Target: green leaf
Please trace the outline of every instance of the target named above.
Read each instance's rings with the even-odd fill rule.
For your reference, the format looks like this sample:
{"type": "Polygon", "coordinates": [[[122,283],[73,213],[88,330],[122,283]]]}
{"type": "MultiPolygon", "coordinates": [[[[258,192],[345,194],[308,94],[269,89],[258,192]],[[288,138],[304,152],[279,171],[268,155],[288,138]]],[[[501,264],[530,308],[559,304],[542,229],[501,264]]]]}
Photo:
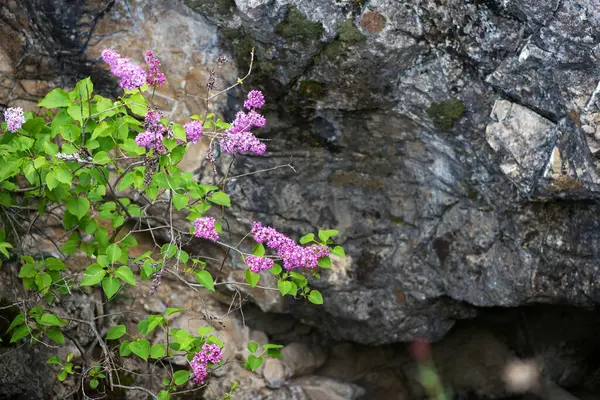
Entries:
{"type": "Polygon", "coordinates": [[[90,77],[80,80],[76,85],[74,91],[78,99],[83,100],[88,100],[92,98],[93,84],[90,77]]]}
{"type": "MultiPolygon", "coordinates": [[[[10,243],[6,242],[2,242],[4,243],[0,243],[0,253],[1,253],[7,258],[9,258],[9,253],[7,249],[9,248],[13,248],[13,247],[10,243]]],[[[1,267],[1,263],[0,265],[1,267]]]]}
{"type": "Polygon", "coordinates": [[[205,336],[209,334],[212,329],[212,326],[208,325],[200,327],[197,330],[197,332],[199,336],[205,336]]]}
{"type": "Polygon", "coordinates": [[[320,238],[323,243],[327,243],[330,237],[335,236],[339,234],[339,231],[337,230],[320,230],[318,233],[318,237],[320,238]]]}
{"type": "Polygon", "coordinates": [[[282,272],[282,268],[279,264],[275,263],[271,269],[269,271],[274,275],[278,275],[282,272]]]}
{"type": "Polygon", "coordinates": [[[51,329],[46,332],[46,334],[49,339],[59,344],[64,344],[65,341],[63,333],[58,329],[51,329]]]}
{"type": "Polygon", "coordinates": [[[119,349],[119,355],[123,357],[127,357],[130,353],[131,355],[130,342],[125,340],[125,341],[122,342],[119,349]]]}
{"type": "Polygon", "coordinates": [[[147,112],[147,102],[143,95],[139,93],[136,93],[123,100],[128,108],[135,114],[141,116],[145,116],[147,112]]]}
{"type": "Polygon", "coordinates": [[[90,380],[90,388],[92,389],[96,389],[99,384],[99,381],[97,379],[94,379],[90,380]]]}
{"type": "Polygon", "coordinates": [[[87,214],[90,208],[90,204],[88,199],[84,197],[74,198],[70,199],[66,202],[67,210],[68,211],[75,216],[80,220],[87,214]]]}
{"type": "Polygon", "coordinates": [[[185,142],[186,140],[186,132],[184,128],[184,127],[179,124],[173,124],[172,128],[173,134],[173,138],[181,140],[185,142]]]}
{"type": "Polygon", "coordinates": [[[318,260],[318,266],[322,268],[331,268],[331,260],[329,256],[325,257],[323,257],[318,260]]]}
{"type": "Polygon", "coordinates": [[[280,349],[284,347],[283,345],[271,344],[264,344],[263,347],[263,349],[267,350],[272,349],[280,349]]]}
{"type": "Polygon", "coordinates": [[[250,353],[255,353],[258,348],[258,343],[252,341],[248,343],[247,347],[250,353]]]}
{"type": "Polygon", "coordinates": [[[54,365],[60,365],[61,363],[59,357],[55,355],[56,356],[53,356],[46,361],[47,364],[54,365]]]}
{"type": "Polygon", "coordinates": [[[161,315],[150,315],[148,318],[148,325],[146,328],[146,334],[147,334],[153,331],[158,325],[162,325],[164,321],[164,317],[161,315]]]}
{"type": "Polygon", "coordinates": [[[183,308],[166,308],[165,312],[167,316],[170,316],[176,313],[182,312],[186,310],[183,308]]]}
{"type": "Polygon", "coordinates": [[[150,352],[150,358],[154,358],[157,359],[163,357],[166,353],[164,345],[156,343],[152,345],[150,352]]]}
{"type": "Polygon", "coordinates": [[[66,370],[64,369],[57,374],[57,376],[58,380],[62,382],[68,377],[68,374],[66,370]]]}
{"type": "Polygon", "coordinates": [[[14,343],[30,334],[30,330],[28,326],[24,324],[19,326],[15,329],[11,338],[10,343],[14,343]]]}
{"type": "Polygon", "coordinates": [[[216,204],[222,205],[228,207],[231,205],[229,196],[225,193],[221,192],[217,192],[212,195],[212,196],[208,198],[208,200],[216,204]]]}
{"type": "Polygon", "coordinates": [[[50,275],[46,273],[40,273],[35,276],[35,282],[37,286],[38,290],[44,292],[41,294],[45,294],[47,290],[44,290],[48,288],[49,288],[52,283],[52,279],[50,275]]]}
{"type": "Polygon", "coordinates": [[[98,264],[92,264],[87,268],[85,273],[82,278],[80,286],[91,286],[96,284],[100,282],[104,278],[106,274],[106,270],[102,266],[98,264]]]}
{"type": "Polygon", "coordinates": [[[246,269],[245,274],[245,278],[248,284],[253,288],[258,284],[260,278],[260,274],[252,272],[250,269],[246,269]]]}
{"type": "Polygon", "coordinates": [[[52,190],[56,188],[60,182],[58,182],[58,180],[56,177],[56,172],[52,171],[50,171],[46,177],[46,184],[48,187],[48,189],[52,190]]]}
{"type": "Polygon", "coordinates": [[[180,371],[176,371],[173,375],[173,378],[176,385],[182,385],[188,381],[190,377],[189,371],[187,370],[178,370],[180,371]]]}
{"type": "Polygon", "coordinates": [[[331,253],[339,257],[345,257],[345,253],[344,249],[340,246],[335,246],[331,251],[331,253]]]}
{"type": "Polygon", "coordinates": [[[161,247],[161,254],[166,254],[167,257],[174,257],[178,250],[176,245],[172,243],[167,243],[161,247]]]}
{"type": "Polygon", "coordinates": [[[113,277],[107,276],[109,277],[105,277],[102,281],[102,286],[105,293],[108,299],[110,299],[116,294],[120,287],[120,283],[119,279],[113,277]]]}
{"type": "Polygon", "coordinates": [[[299,242],[302,244],[305,244],[310,242],[314,240],[314,236],[315,237],[313,233],[309,233],[300,238],[299,242]]]}
{"type": "Polygon", "coordinates": [[[50,326],[58,326],[65,325],[67,322],[57,316],[53,314],[48,313],[44,313],[38,320],[39,325],[50,326]]]}
{"type": "Polygon", "coordinates": [[[253,249],[253,255],[261,257],[265,255],[265,249],[262,243],[259,243],[255,245],[253,249]]]}
{"type": "Polygon", "coordinates": [[[23,313],[19,313],[13,320],[6,332],[8,333],[9,332],[17,326],[22,324],[25,320],[25,316],[23,313]]]}
{"type": "Polygon", "coordinates": [[[147,361],[150,353],[150,345],[147,339],[141,339],[134,342],[131,342],[129,345],[130,350],[136,355],[146,361],[147,361]]]}
{"type": "Polygon", "coordinates": [[[282,280],[279,280],[278,283],[278,287],[282,296],[284,296],[289,293],[291,292],[292,288],[293,287],[291,282],[282,280]]]}
{"type": "Polygon", "coordinates": [[[46,265],[48,270],[53,271],[60,271],[65,269],[66,268],[65,264],[61,261],[53,257],[50,257],[46,259],[46,265]]]}
{"type": "Polygon", "coordinates": [[[199,270],[201,271],[195,271],[194,273],[199,283],[206,288],[214,292],[215,292],[214,283],[213,277],[211,275],[208,271],[204,270],[199,270]]]}
{"type": "Polygon", "coordinates": [[[158,394],[157,400],[170,400],[170,394],[169,392],[165,390],[161,390],[158,394]]]}
{"type": "Polygon", "coordinates": [[[245,364],[245,367],[250,370],[255,371],[261,366],[263,362],[263,358],[261,356],[260,358],[255,356],[256,355],[251,354],[248,358],[245,364]]]}
{"type": "Polygon", "coordinates": [[[275,358],[279,358],[279,359],[283,358],[282,354],[281,353],[278,349],[268,349],[266,354],[268,357],[275,358]]]}
{"type": "Polygon", "coordinates": [[[47,94],[38,104],[39,107],[52,108],[64,107],[68,106],[71,102],[69,98],[68,94],[61,89],[57,87],[47,94]]]}
{"type": "Polygon", "coordinates": [[[110,328],[106,335],[106,339],[109,340],[114,340],[119,338],[123,336],[126,332],[126,326],[124,325],[117,325],[111,328],[110,328]]]}
{"type": "Polygon", "coordinates": [[[23,278],[31,278],[35,276],[37,272],[32,264],[26,264],[21,267],[18,277],[23,278]]]}
{"type": "Polygon", "coordinates": [[[311,290],[310,295],[309,293],[308,299],[311,303],[319,305],[323,304],[323,298],[320,292],[316,290],[311,290]]]}
{"type": "Polygon", "coordinates": [[[68,185],[71,185],[72,181],[72,176],[69,170],[65,168],[59,168],[61,167],[53,169],[56,175],[56,178],[59,182],[64,183],[68,185]]]}
{"type": "Polygon", "coordinates": [[[177,210],[179,211],[185,207],[188,203],[190,198],[186,195],[181,195],[177,194],[173,196],[173,203],[177,210]]]}
{"type": "Polygon", "coordinates": [[[104,151],[100,151],[93,156],[93,162],[97,164],[106,164],[110,162],[111,160],[107,153],[104,151]]]}
{"type": "Polygon", "coordinates": [[[129,267],[127,266],[121,266],[115,271],[115,275],[116,275],[122,280],[128,284],[132,286],[136,286],[137,284],[133,273],[129,267]]]}
{"type": "Polygon", "coordinates": [[[106,250],[106,255],[108,258],[109,262],[113,263],[117,261],[118,261],[121,256],[122,252],[121,250],[117,244],[113,243],[114,244],[109,245],[107,249],[106,250]]]}

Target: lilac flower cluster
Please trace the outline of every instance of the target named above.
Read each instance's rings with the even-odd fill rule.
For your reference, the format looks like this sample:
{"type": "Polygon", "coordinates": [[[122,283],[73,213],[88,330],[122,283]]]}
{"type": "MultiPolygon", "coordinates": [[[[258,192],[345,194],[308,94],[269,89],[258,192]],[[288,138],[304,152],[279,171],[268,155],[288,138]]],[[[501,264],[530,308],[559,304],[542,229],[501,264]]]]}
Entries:
{"type": "Polygon", "coordinates": [[[203,385],[208,373],[208,363],[216,364],[220,362],[222,358],[221,350],[218,345],[212,344],[204,344],[201,351],[196,354],[190,362],[190,365],[194,374],[193,382],[203,385]]]}
{"type": "Polygon", "coordinates": [[[250,267],[251,272],[257,273],[263,270],[267,270],[272,268],[274,264],[274,260],[269,258],[256,256],[247,256],[245,259],[245,263],[250,267]]]}
{"type": "Polygon", "coordinates": [[[145,117],[144,125],[145,131],[137,135],[135,141],[139,146],[147,148],[153,148],[160,153],[164,152],[166,149],[163,144],[164,135],[167,130],[165,126],[160,123],[160,119],[161,115],[159,111],[149,110],[145,117]]]}
{"type": "Polygon", "coordinates": [[[242,111],[238,112],[235,119],[232,124],[232,127],[225,132],[225,136],[221,141],[221,147],[226,154],[245,153],[249,152],[257,154],[263,154],[266,150],[266,145],[253,135],[249,130],[254,127],[263,127],[266,123],[266,118],[255,110],[264,105],[264,96],[260,91],[254,90],[249,93],[243,106],[249,110],[247,113],[242,111]]]}
{"type": "Polygon", "coordinates": [[[203,128],[202,123],[196,120],[191,121],[191,122],[184,124],[184,126],[186,133],[186,141],[193,143],[197,143],[200,139],[203,132],[203,128]]]}
{"type": "Polygon", "coordinates": [[[111,49],[106,49],[102,51],[101,57],[110,67],[111,73],[121,79],[119,84],[122,89],[131,90],[141,87],[146,83],[147,77],[146,71],[141,67],[131,63],[129,59],[121,57],[118,53],[111,49]]]}
{"type": "Polygon", "coordinates": [[[261,108],[264,104],[265,102],[264,97],[261,91],[255,90],[253,90],[248,93],[247,99],[244,103],[244,107],[249,110],[261,108]]]}
{"type": "Polygon", "coordinates": [[[9,132],[15,133],[21,128],[25,121],[22,107],[16,107],[14,108],[9,108],[4,112],[4,116],[7,123],[7,128],[9,132]]]}
{"type": "Polygon", "coordinates": [[[194,225],[195,226],[194,235],[199,238],[204,238],[215,242],[219,239],[219,235],[215,228],[216,220],[211,217],[202,217],[204,218],[199,218],[195,220],[194,225]]]}
{"type": "Polygon", "coordinates": [[[284,268],[288,270],[296,268],[305,268],[312,269],[317,267],[318,263],[318,259],[329,255],[330,251],[327,246],[313,245],[306,247],[298,245],[291,239],[273,228],[264,226],[259,222],[254,221],[251,232],[254,234],[254,240],[258,243],[265,243],[268,248],[274,249],[278,250],[278,257],[282,259],[284,268]]]}
{"type": "Polygon", "coordinates": [[[146,80],[150,86],[155,86],[162,87],[166,80],[165,76],[159,69],[161,64],[154,52],[148,50],[145,55],[145,61],[148,66],[148,72],[146,80]]]}

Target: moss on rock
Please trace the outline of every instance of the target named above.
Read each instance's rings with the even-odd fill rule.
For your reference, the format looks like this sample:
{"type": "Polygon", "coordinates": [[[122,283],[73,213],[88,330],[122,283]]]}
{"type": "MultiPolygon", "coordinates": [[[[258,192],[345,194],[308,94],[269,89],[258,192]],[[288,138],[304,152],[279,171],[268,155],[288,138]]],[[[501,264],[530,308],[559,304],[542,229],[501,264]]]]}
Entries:
{"type": "Polygon", "coordinates": [[[185,5],[189,7],[195,11],[201,14],[209,16],[230,16],[233,12],[236,6],[234,0],[185,0],[185,5]]]}
{"type": "Polygon", "coordinates": [[[352,20],[345,20],[340,26],[338,30],[338,36],[339,40],[345,43],[351,44],[355,44],[365,39],[365,37],[354,25],[352,20]]]}
{"type": "Polygon", "coordinates": [[[434,103],[427,109],[427,113],[436,125],[443,131],[449,130],[453,127],[455,122],[464,116],[465,106],[459,99],[453,98],[438,103],[434,103]]]}
{"type": "Polygon", "coordinates": [[[311,21],[303,14],[294,7],[290,7],[287,12],[285,19],[276,26],[276,32],[282,36],[288,38],[298,38],[302,40],[309,39],[317,40],[324,34],[324,29],[321,23],[317,22],[311,21]]]}
{"type": "Polygon", "coordinates": [[[304,96],[317,99],[323,97],[324,91],[323,84],[319,82],[307,80],[308,81],[301,81],[299,89],[300,94],[304,96]]]}

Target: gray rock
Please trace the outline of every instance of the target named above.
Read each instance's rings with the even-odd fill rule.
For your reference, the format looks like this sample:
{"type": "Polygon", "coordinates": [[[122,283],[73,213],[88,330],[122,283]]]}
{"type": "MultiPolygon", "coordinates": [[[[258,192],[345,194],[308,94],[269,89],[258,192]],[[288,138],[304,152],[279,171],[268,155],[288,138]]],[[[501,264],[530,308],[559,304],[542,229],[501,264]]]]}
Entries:
{"type": "MultiPolygon", "coordinates": [[[[228,48],[239,68],[223,74],[230,79],[247,67],[250,48],[256,47],[255,72],[243,87],[265,89],[268,126],[260,134],[268,140],[268,157],[236,158],[230,177],[288,163],[291,155],[297,173],[285,168],[228,181],[227,189],[234,204],[230,216],[238,220],[233,233],[242,235],[254,218],[296,237],[319,228],[335,228],[343,232],[337,241],[345,246],[348,257],[310,284],[324,293],[323,307],[257,293],[253,299],[263,310],[287,312],[335,337],[373,345],[408,340],[420,335],[438,341],[458,320],[475,316],[477,307],[516,306],[538,302],[595,305],[599,301],[598,273],[600,229],[597,162],[586,141],[599,130],[593,116],[599,105],[597,97],[600,13],[597,1],[569,0],[557,1],[512,0],[440,4],[433,0],[373,0],[360,4],[330,0],[221,0],[211,3],[189,0],[186,7],[174,1],[142,9],[138,15],[169,15],[164,21],[192,21],[195,28],[181,31],[195,45],[173,53],[173,66],[185,65],[178,53],[199,64],[207,62],[194,56],[196,48],[213,56],[228,48]],[[195,31],[206,32],[206,38],[194,36],[195,31]]],[[[55,38],[53,27],[84,20],[103,11],[95,3],[83,8],[58,7],[55,14],[40,0],[27,0],[33,23],[24,34],[0,26],[11,40],[1,46],[2,75],[9,80],[0,92],[4,104],[31,104],[30,93],[8,90],[12,81],[37,78],[54,87],[66,73],[67,83],[90,73],[95,77],[107,77],[104,69],[85,59],[97,57],[98,47],[84,47],[89,32],[86,24],[62,38],[55,38]],[[24,43],[26,37],[30,46],[17,75],[14,43],[24,43]]],[[[104,16],[124,24],[135,20],[122,5],[117,5],[104,16]]],[[[234,91],[220,104],[230,116],[237,110],[243,93],[234,91]]],[[[2,10],[5,21],[23,18],[14,2],[2,10]]],[[[132,28],[132,39],[141,28],[150,39],[153,32],[169,32],[159,25],[150,31],[143,23],[132,28]]],[[[171,111],[176,115],[188,115],[192,102],[171,111]]],[[[199,162],[198,176],[209,176],[212,170],[199,162]]],[[[115,86],[105,82],[98,89],[109,94],[115,86]]],[[[172,69],[184,81],[183,69],[172,69]]],[[[228,166],[229,160],[224,156],[218,162],[228,166]]]]}

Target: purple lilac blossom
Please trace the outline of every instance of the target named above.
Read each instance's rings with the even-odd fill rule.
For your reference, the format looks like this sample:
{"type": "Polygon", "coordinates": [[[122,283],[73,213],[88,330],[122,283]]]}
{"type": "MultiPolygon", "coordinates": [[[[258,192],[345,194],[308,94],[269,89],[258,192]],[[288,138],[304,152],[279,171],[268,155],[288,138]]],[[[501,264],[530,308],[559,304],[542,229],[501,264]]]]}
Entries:
{"type": "Polygon", "coordinates": [[[266,243],[267,247],[278,250],[278,255],[283,261],[283,266],[288,270],[299,268],[306,268],[311,269],[317,267],[319,258],[329,255],[329,250],[327,246],[315,245],[304,247],[296,244],[293,240],[281,233],[270,227],[263,226],[260,222],[255,221],[251,231],[254,235],[254,240],[258,243],[266,243]]]}
{"type": "Polygon", "coordinates": [[[270,258],[255,256],[247,256],[245,259],[245,263],[250,267],[251,272],[257,273],[263,270],[267,270],[272,268],[274,264],[274,260],[270,258]]]}
{"type": "Polygon", "coordinates": [[[165,126],[160,123],[160,119],[161,115],[159,111],[153,110],[149,110],[145,116],[144,125],[146,131],[138,134],[135,140],[139,146],[147,148],[153,148],[160,153],[167,151],[163,143],[164,135],[167,130],[165,126]]]}
{"type": "Polygon", "coordinates": [[[251,90],[248,94],[246,101],[244,103],[244,107],[249,110],[257,108],[261,108],[264,104],[265,102],[264,97],[261,91],[255,90],[251,90]]]}
{"type": "Polygon", "coordinates": [[[186,133],[186,141],[193,143],[197,143],[200,139],[203,132],[203,127],[201,122],[195,120],[188,123],[184,124],[184,126],[186,133]]]}
{"type": "Polygon", "coordinates": [[[120,78],[119,86],[124,89],[131,90],[141,87],[146,83],[146,73],[143,68],[131,63],[129,59],[122,57],[112,49],[105,49],[102,53],[102,57],[103,61],[110,65],[110,69],[112,74],[120,78]]]}
{"type": "Polygon", "coordinates": [[[199,238],[204,238],[215,242],[219,239],[219,235],[215,228],[216,220],[211,217],[202,217],[204,218],[199,218],[195,220],[194,224],[195,228],[194,235],[199,238]]]}
{"type": "Polygon", "coordinates": [[[218,345],[212,344],[204,344],[201,351],[196,354],[190,362],[191,367],[194,375],[193,382],[203,384],[208,374],[208,363],[215,364],[220,362],[222,358],[222,352],[218,345]]]}
{"type": "Polygon", "coordinates": [[[148,50],[145,55],[145,60],[148,66],[148,72],[146,81],[149,85],[154,86],[162,87],[166,80],[165,76],[159,69],[161,64],[154,52],[148,50]]]}
{"type": "Polygon", "coordinates": [[[25,121],[22,107],[15,107],[13,108],[9,108],[4,112],[4,116],[7,123],[7,128],[9,132],[15,133],[21,128],[25,121]]]}
{"type": "Polygon", "coordinates": [[[251,111],[248,113],[241,111],[236,114],[236,117],[232,124],[232,127],[225,132],[225,136],[221,141],[221,147],[226,154],[245,153],[250,152],[260,155],[265,153],[267,146],[249,131],[254,126],[259,127],[265,125],[266,121],[264,117],[255,111],[251,111]]]}

